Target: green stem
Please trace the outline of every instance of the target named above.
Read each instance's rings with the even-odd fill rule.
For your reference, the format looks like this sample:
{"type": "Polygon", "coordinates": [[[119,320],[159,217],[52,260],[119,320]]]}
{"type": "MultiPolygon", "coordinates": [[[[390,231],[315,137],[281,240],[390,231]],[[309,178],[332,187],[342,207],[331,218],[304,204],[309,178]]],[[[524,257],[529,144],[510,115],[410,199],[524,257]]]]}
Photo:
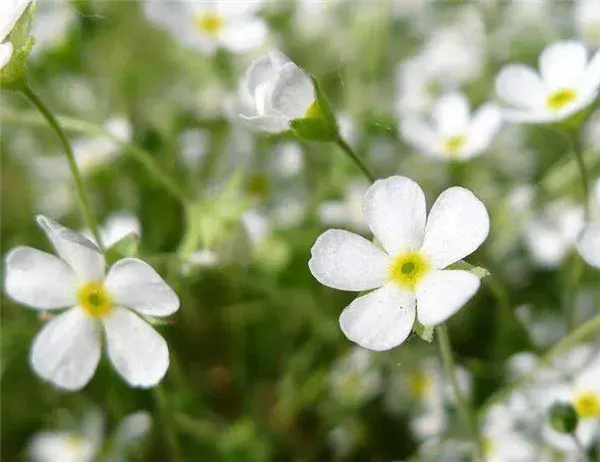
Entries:
{"type": "Polygon", "coordinates": [[[455,364],[452,355],[448,332],[446,326],[442,324],[437,329],[437,336],[440,353],[448,375],[449,375],[455,397],[469,428],[473,440],[475,444],[475,456],[474,460],[482,461],[484,452],[476,417],[472,411],[469,404],[462,394],[458,381],[455,364]]]}
{"type": "Polygon", "coordinates": [[[583,262],[578,253],[573,252],[572,259],[572,263],[570,266],[569,276],[566,283],[564,300],[564,308],[563,308],[566,319],[567,330],[571,330],[575,326],[577,319],[577,290],[580,283],[584,268],[583,262]]]}
{"type": "Polygon", "coordinates": [[[590,208],[589,185],[588,175],[583,156],[583,152],[579,138],[578,133],[574,132],[570,137],[571,146],[576,159],[582,183],[582,190],[584,207],[586,220],[590,220],[590,208]]]}
{"type": "Polygon", "coordinates": [[[90,230],[98,246],[103,250],[103,244],[99,234],[98,225],[91,211],[85,186],[76,162],[75,156],[70,143],[58,120],[29,85],[26,82],[21,88],[22,92],[44,117],[49,125],[57,135],[63,147],[69,166],[71,175],[73,179],[81,209],[87,226],[90,230]]]}
{"type": "Polygon", "coordinates": [[[356,154],[350,146],[341,136],[337,136],[335,142],[347,155],[361,171],[364,175],[370,182],[374,182],[376,179],[373,173],[369,169],[356,154]]]}

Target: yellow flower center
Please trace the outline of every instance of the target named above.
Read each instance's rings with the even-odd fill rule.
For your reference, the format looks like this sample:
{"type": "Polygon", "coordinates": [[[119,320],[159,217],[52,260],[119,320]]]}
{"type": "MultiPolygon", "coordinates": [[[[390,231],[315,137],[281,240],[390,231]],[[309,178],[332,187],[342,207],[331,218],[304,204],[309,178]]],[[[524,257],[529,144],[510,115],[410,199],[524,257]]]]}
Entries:
{"type": "Polygon", "coordinates": [[[214,12],[207,12],[196,16],[194,21],[196,26],[199,31],[208,36],[215,37],[219,35],[223,28],[224,24],[223,18],[218,14],[214,12]]]}
{"type": "Polygon", "coordinates": [[[412,396],[418,398],[424,398],[427,393],[431,390],[432,384],[431,378],[429,376],[423,369],[417,369],[409,373],[408,384],[409,390],[412,396]]]}
{"type": "Polygon", "coordinates": [[[429,270],[429,264],[418,252],[409,252],[399,256],[394,259],[390,268],[390,279],[397,284],[413,289],[419,281],[429,270]]]}
{"type": "Polygon", "coordinates": [[[548,96],[546,101],[549,108],[555,111],[561,110],[565,106],[569,103],[573,101],[577,96],[576,92],[570,89],[562,89],[556,91],[548,96]]]}
{"type": "Polygon", "coordinates": [[[456,136],[451,136],[447,138],[443,142],[443,147],[445,152],[450,155],[455,155],[459,154],[465,146],[467,142],[467,137],[464,135],[454,135],[456,136]]]}
{"type": "Polygon", "coordinates": [[[77,297],[78,305],[88,314],[94,317],[101,318],[107,316],[112,311],[114,304],[112,299],[101,282],[94,281],[90,281],[80,287],[77,293],[77,297]]]}
{"type": "Polygon", "coordinates": [[[577,394],[574,398],[573,403],[578,415],[582,418],[600,418],[600,392],[590,390],[586,390],[577,394]]]}
{"type": "Polygon", "coordinates": [[[305,114],[304,118],[320,118],[321,116],[320,108],[319,107],[316,100],[315,100],[308,109],[305,114]]]}

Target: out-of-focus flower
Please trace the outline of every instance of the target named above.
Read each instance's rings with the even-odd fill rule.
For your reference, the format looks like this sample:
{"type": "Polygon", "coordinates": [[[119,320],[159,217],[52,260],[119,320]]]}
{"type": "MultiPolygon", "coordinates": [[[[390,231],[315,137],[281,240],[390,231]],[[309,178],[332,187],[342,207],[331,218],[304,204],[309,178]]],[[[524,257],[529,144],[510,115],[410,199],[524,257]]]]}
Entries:
{"type": "Polygon", "coordinates": [[[346,355],[335,363],[332,370],[330,378],[330,383],[335,399],[345,404],[354,405],[359,405],[364,403],[371,399],[378,394],[381,389],[382,381],[381,373],[374,363],[370,352],[360,347],[356,346],[346,355]]]}
{"type": "Polygon", "coordinates": [[[183,159],[186,165],[189,169],[194,170],[198,167],[200,162],[206,154],[209,148],[209,141],[210,133],[205,130],[195,129],[193,130],[188,130],[181,134],[178,139],[179,144],[182,154],[183,159]]]}
{"type": "Polygon", "coordinates": [[[600,86],[600,50],[588,61],[588,51],[583,43],[573,40],[553,43],[543,50],[539,58],[539,74],[526,65],[509,65],[502,69],[496,80],[496,91],[500,98],[510,106],[503,111],[508,121],[527,123],[546,123],[565,119],[591,104],[596,97],[600,86]]]}
{"type": "Polygon", "coordinates": [[[319,237],[311,250],[310,269],[314,277],[324,285],[341,290],[370,292],[354,300],[342,313],[339,320],[341,329],[349,339],[368,349],[387,350],[402,344],[410,333],[416,317],[424,326],[434,326],[444,322],[461,308],[476,292],[480,284],[479,278],[469,271],[444,269],[475,251],[487,237],[489,229],[489,218],[485,205],[468,190],[458,187],[447,189],[437,198],[427,219],[425,196],[418,184],[406,177],[396,176],[375,182],[365,195],[363,209],[366,221],[382,248],[355,234],[342,230],[328,230],[319,237]]]}
{"type": "Polygon", "coordinates": [[[574,12],[575,26],[579,36],[582,40],[591,45],[600,46],[600,2],[593,0],[576,0],[574,12]]]}
{"type": "Polygon", "coordinates": [[[13,54],[13,44],[7,40],[8,37],[28,6],[31,2],[31,0],[4,0],[0,6],[0,72],[8,64],[13,54]]]}
{"type": "Polygon", "coordinates": [[[96,370],[101,355],[102,331],[105,335],[108,355],[118,373],[133,387],[150,387],[156,385],[166,373],[169,363],[168,347],[165,341],[142,317],[147,316],[166,317],[179,309],[179,300],[176,294],[149,265],[135,258],[125,258],[115,263],[105,276],[105,258],[96,245],[84,237],[43,216],[38,216],[38,223],[46,233],[60,258],[29,247],[15,247],[6,256],[5,291],[13,300],[38,310],[52,310],[68,308],[65,312],[52,318],[38,334],[33,343],[30,358],[31,367],[41,377],[57,387],[70,390],[79,390],[87,384],[96,370]]]}
{"type": "Polygon", "coordinates": [[[590,118],[585,128],[584,133],[584,138],[583,142],[591,148],[596,148],[600,146],[600,111],[596,111],[590,118]]]}
{"type": "Polygon", "coordinates": [[[591,220],[586,224],[578,238],[576,245],[577,249],[584,260],[591,265],[600,268],[600,179],[597,179],[592,190],[592,195],[590,207],[591,216],[591,220]]]}
{"type": "Polygon", "coordinates": [[[77,19],[77,10],[66,0],[45,0],[38,2],[32,26],[31,34],[35,39],[35,46],[32,54],[37,55],[48,49],[58,45],[66,39],[67,32],[72,23],[77,19]]]}
{"type": "Polygon", "coordinates": [[[209,0],[199,2],[191,0],[186,0],[176,3],[166,0],[146,0],[145,5],[145,11],[148,18],[153,22],[165,29],[182,42],[207,54],[212,54],[220,47],[235,53],[246,52],[260,47],[265,43],[267,36],[267,27],[263,19],[257,15],[263,4],[262,0],[245,1],[209,0]]]}
{"type": "Polygon", "coordinates": [[[345,186],[344,197],[340,200],[328,200],[323,202],[318,209],[318,215],[319,219],[324,225],[333,226],[343,226],[358,231],[366,231],[368,227],[363,214],[363,198],[370,185],[365,179],[355,179],[347,182],[345,186]]]}
{"type": "Polygon", "coordinates": [[[433,124],[417,116],[408,116],[401,121],[400,130],[406,140],[426,155],[449,159],[459,160],[472,158],[488,148],[501,125],[501,112],[494,104],[485,104],[472,115],[470,113],[469,102],[463,93],[451,93],[442,97],[435,103],[432,113],[433,124]]]}
{"type": "MultiPolygon", "coordinates": [[[[126,236],[133,233],[139,237],[141,234],[141,225],[139,219],[132,213],[125,211],[113,213],[99,229],[100,237],[104,248],[108,248],[126,236]]],[[[94,241],[92,234],[89,230],[85,230],[81,233],[89,239],[94,241]]]]}

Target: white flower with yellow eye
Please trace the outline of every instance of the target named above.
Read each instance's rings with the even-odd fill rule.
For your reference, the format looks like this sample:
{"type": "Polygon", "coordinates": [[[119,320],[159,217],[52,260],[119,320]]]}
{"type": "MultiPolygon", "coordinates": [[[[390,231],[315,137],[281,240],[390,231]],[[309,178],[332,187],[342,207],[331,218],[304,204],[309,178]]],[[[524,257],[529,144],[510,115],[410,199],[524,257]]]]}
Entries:
{"type": "Polygon", "coordinates": [[[207,54],[212,54],[220,47],[235,53],[240,53],[259,48],[265,43],[267,36],[267,27],[263,19],[257,15],[263,4],[263,0],[243,1],[219,0],[205,0],[201,1],[187,0],[176,2],[165,0],[145,0],[145,11],[149,20],[164,28],[182,42],[207,54]]]}
{"type": "Polygon", "coordinates": [[[489,233],[489,218],[485,205],[469,191],[460,187],[449,188],[438,197],[427,218],[425,196],[418,184],[409,178],[394,176],[374,183],[365,194],[363,208],[366,221],[381,247],[358,235],[342,230],[328,230],[319,237],[311,250],[310,270],[315,278],[324,285],[341,290],[370,292],[355,299],[342,313],[339,320],[341,329],[348,338],[365,348],[373,350],[387,350],[402,344],[411,332],[416,317],[424,326],[434,326],[444,322],[461,308],[476,292],[480,284],[479,278],[469,271],[445,269],[450,265],[471,254],[483,243],[489,233]]]}
{"type": "Polygon", "coordinates": [[[273,133],[279,133],[290,129],[290,122],[295,119],[311,117],[316,109],[316,93],[311,77],[283,54],[276,51],[270,51],[268,55],[255,60],[247,70],[240,88],[239,102],[241,111],[239,115],[251,129],[273,133]]]}
{"type": "Polygon", "coordinates": [[[13,53],[13,46],[11,42],[6,40],[10,34],[27,7],[31,2],[31,0],[3,0],[0,6],[0,72],[10,60],[13,53]]]}
{"type": "Polygon", "coordinates": [[[434,105],[432,112],[432,123],[417,116],[408,116],[401,121],[400,130],[406,141],[421,151],[426,155],[455,160],[468,159],[480,154],[489,147],[502,122],[500,110],[494,104],[486,104],[471,115],[468,99],[462,93],[451,93],[440,98],[434,105]]]}
{"type": "Polygon", "coordinates": [[[576,0],[575,5],[575,27],[580,38],[587,43],[591,45],[600,46],[600,3],[596,0],[576,0]]]}
{"type": "Polygon", "coordinates": [[[504,116],[508,121],[527,123],[545,123],[563,120],[576,113],[592,103],[598,94],[600,83],[600,50],[588,61],[588,51],[584,43],[572,40],[553,43],[543,50],[539,58],[539,74],[530,67],[518,64],[504,67],[496,78],[496,93],[509,106],[504,111],[504,116]]]}
{"type": "Polygon", "coordinates": [[[102,335],[105,337],[108,355],[115,369],[132,387],[154,387],[165,374],[169,365],[168,347],[164,339],[144,320],[143,316],[164,317],[172,314],[179,309],[179,300],[176,294],[151,267],[139,259],[125,258],[115,263],[105,275],[105,257],[90,240],[43,216],[38,216],[37,220],[53,245],[59,257],[28,247],[16,247],[6,255],[5,278],[5,292],[11,299],[38,310],[68,309],[50,320],[38,334],[33,343],[29,363],[38,375],[58,388],[77,390],[85,386],[94,374],[101,356],[102,335]]]}
{"type": "Polygon", "coordinates": [[[586,224],[583,229],[577,240],[576,247],[582,258],[589,264],[600,269],[600,178],[594,184],[590,207],[592,216],[591,221],[586,224]]]}

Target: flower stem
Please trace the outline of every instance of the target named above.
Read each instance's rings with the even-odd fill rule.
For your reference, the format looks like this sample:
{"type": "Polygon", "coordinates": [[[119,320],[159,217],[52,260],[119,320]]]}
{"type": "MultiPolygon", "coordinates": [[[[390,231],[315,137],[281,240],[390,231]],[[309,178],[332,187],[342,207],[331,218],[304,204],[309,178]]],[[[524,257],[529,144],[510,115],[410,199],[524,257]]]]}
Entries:
{"type": "Polygon", "coordinates": [[[579,138],[578,133],[572,133],[570,137],[571,146],[576,159],[582,183],[582,187],[583,201],[586,219],[586,220],[590,220],[590,208],[589,185],[588,175],[583,156],[583,150],[579,138]]]}
{"type": "Polygon", "coordinates": [[[21,86],[22,92],[44,117],[49,125],[57,135],[61,143],[69,165],[70,172],[74,182],[81,209],[87,226],[90,230],[98,246],[103,250],[103,244],[100,237],[97,223],[91,211],[85,186],[76,162],[75,156],[70,142],[58,121],[51,111],[27,83],[21,86]]]}
{"type": "Polygon", "coordinates": [[[472,437],[475,444],[475,461],[483,461],[483,447],[479,432],[476,416],[473,413],[468,402],[465,399],[460,389],[456,372],[456,369],[452,355],[448,332],[446,326],[442,324],[437,329],[437,336],[440,353],[448,375],[449,375],[455,397],[469,428],[472,437]]]}
{"type": "Polygon", "coordinates": [[[370,170],[362,161],[356,154],[350,146],[341,136],[336,136],[335,142],[347,155],[361,171],[364,175],[370,182],[374,182],[376,179],[372,172],[370,170]]]}

